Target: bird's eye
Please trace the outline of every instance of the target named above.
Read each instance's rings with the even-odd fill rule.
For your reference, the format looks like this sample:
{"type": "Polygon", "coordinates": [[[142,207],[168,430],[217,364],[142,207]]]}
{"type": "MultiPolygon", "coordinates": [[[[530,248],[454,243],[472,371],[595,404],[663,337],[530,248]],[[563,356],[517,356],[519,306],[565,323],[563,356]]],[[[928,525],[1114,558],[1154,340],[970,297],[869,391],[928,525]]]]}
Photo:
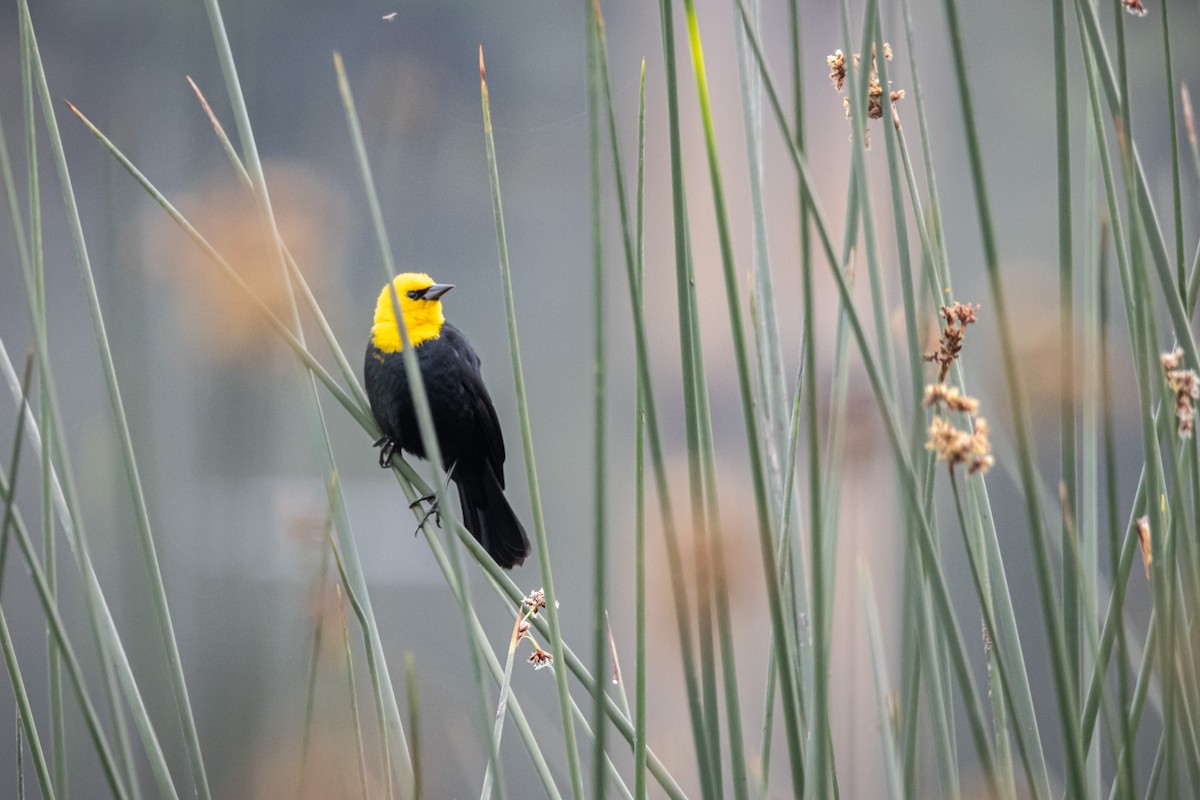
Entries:
{"type": "Polygon", "coordinates": [[[421,298],[422,292],[418,290],[412,290],[407,292],[407,296],[413,300],[417,300],[421,298]]]}

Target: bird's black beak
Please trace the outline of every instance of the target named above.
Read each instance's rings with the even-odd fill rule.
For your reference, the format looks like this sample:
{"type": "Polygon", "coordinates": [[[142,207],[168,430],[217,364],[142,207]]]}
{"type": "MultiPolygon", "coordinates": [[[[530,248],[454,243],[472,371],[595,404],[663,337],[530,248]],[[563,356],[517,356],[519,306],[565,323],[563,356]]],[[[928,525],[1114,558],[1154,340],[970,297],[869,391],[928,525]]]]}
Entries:
{"type": "Polygon", "coordinates": [[[436,300],[455,287],[451,284],[438,284],[434,283],[420,296],[425,300],[436,300]]]}

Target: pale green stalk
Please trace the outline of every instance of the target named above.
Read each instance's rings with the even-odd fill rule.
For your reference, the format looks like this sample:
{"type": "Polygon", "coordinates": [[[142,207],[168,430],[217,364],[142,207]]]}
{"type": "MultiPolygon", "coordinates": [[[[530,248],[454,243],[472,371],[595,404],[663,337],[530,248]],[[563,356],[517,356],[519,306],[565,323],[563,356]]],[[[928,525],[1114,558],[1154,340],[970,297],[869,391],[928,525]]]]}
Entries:
{"type": "MultiPolygon", "coordinates": [[[[26,123],[27,175],[30,218],[30,254],[26,254],[19,216],[19,207],[14,201],[11,207],[22,258],[22,265],[27,282],[32,273],[31,312],[37,337],[44,342],[48,341],[46,326],[45,268],[42,224],[33,67],[32,27],[21,25],[21,59],[23,110],[26,123]]],[[[69,792],[64,708],[62,698],[61,655],[47,630],[49,698],[55,784],[62,795],[67,796],[69,792]]],[[[51,593],[57,596],[58,564],[50,488],[50,461],[44,458],[41,463],[43,560],[51,593]]],[[[49,392],[43,391],[39,396],[40,418],[49,449],[53,453],[54,424],[49,392]]],[[[132,759],[127,747],[122,747],[123,764],[132,789],[136,792],[132,759]]],[[[41,379],[44,386],[48,383],[44,370],[41,379]]],[[[115,690],[110,696],[116,709],[115,690]]]]}
{"type": "MultiPolygon", "coordinates": [[[[23,731],[28,742],[43,796],[47,800],[53,800],[56,796],[54,786],[38,734],[32,708],[16,656],[8,624],[2,606],[0,606],[0,644],[7,667],[15,698],[18,713],[19,733],[23,731]]],[[[21,737],[17,737],[18,775],[19,785],[23,786],[23,773],[20,761],[23,755],[21,737]]],[[[5,492],[7,499],[11,502],[11,492],[5,492]]]]}
{"type": "MultiPolygon", "coordinates": [[[[720,543],[714,527],[720,523],[717,507],[713,459],[706,456],[705,411],[705,392],[692,282],[677,275],[686,432],[689,467],[689,481],[696,573],[697,614],[698,618],[706,757],[701,768],[710,771],[709,780],[716,797],[720,797],[723,789],[717,673],[721,666],[716,659],[713,637],[713,619],[715,614],[720,642],[729,730],[733,785],[740,798],[746,790],[745,768],[728,596],[720,543]]],[[[609,126],[626,258],[627,270],[632,269],[635,258],[628,214],[607,62],[607,47],[601,25],[599,43],[601,75],[609,112],[609,126]]]]}
{"type": "MultiPolygon", "coordinates": [[[[694,4],[691,0],[685,0],[685,13],[702,123],[704,131],[729,312],[731,332],[741,392],[744,428],[747,442],[763,566],[773,631],[777,642],[785,642],[785,627],[775,554],[775,538],[764,473],[762,446],[752,393],[753,380],[750,369],[730,233],[718,160],[705,65],[694,4]]],[[[777,648],[776,655],[780,662],[781,691],[786,712],[789,747],[797,756],[801,745],[795,711],[797,689],[791,666],[785,658],[786,650],[777,648]]],[[[822,639],[814,635],[815,662],[819,680],[823,662],[822,639]]],[[[803,786],[803,777],[793,762],[793,788],[798,794],[803,786]]],[[[822,609],[813,607],[814,629],[820,630],[822,609]]],[[[815,583],[822,566],[814,559],[814,598],[819,590],[815,583]]],[[[825,741],[818,711],[816,729],[818,742],[825,741]]],[[[735,753],[735,783],[744,782],[745,776],[736,772],[739,756],[735,753]]],[[[818,759],[816,769],[821,770],[824,764],[818,759]]],[[[818,687],[818,707],[821,702],[821,691],[818,687]]],[[[813,531],[821,531],[820,525],[813,525],[813,531]]],[[[812,540],[818,541],[822,538],[817,534],[812,540]]]]}
{"type": "MultiPolygon", "coordinates": [[[[132,441],[132,436],[119,386],[79,214],[63,147],[26,3],[22,0],[22,16],[29,40],[35,77],[61,187],[73,244],[80,269],[99,350],[100,362],[116,426],[123,463],[129,483],[140,547],[150,579],[150,604],[153,609],[167,660],[172,689],[187,751],[195,790],[200,798],[210,797],[202,754],[168,602],[132,441]]],[[[151,761],[163,792],[175,793],[167,766],[160,754],[151,761]]],[[[139,721],[139,728],[150,751],[158,748],[148,718],[139,721]]],[[[124,660],[124,653],[113,653],[120,660],[124,660]]],[[[132,686],[132,672],[126,679],[132,686]]]]}
{"type": "Polygon", "coordinates": [[[860,588],[866,618],[876,702],[879,714],[877,724],[881,733],[885,770],[891,796],[899,800],[905,797],[904,782],[896,740],[895,724],[899,719],[892,714],[898,713],[898,707],[891,703],[893,695],[888,686],[886,656],[879,622],[874,589],[869,570],[864,565],[860,565],[860,588]]]}
{"type": "Polygon", "coordinates": [[[420,744],[419,709],[419,695],[417,684],[415,661],[414,654],[410,651],[405,653],[405,682],[408,711],[408,724],[409,740],[414,773],[414,800],[421,800],[423,795],[422,786],[422,765],[420,744]]]}
{"type": "MultiPolygon", "coordinates": [[[[594,345],[593,362],[593,459],[593,674],[599,677],[605,674],[608,636],[606,592],[607,572],[606,489],[607,448],[606,439],[606,365],[603,262],[600,169],[600,72],[599,57],[604,25],[597,0],[584,0],[586,52],[589,181],[591,200],[593,326],[594,345]]],[[[594,687],[592,727],[595,733],[592,757],[592,795],[595,800],[603,800],[607,788],[603,766],[605,760],[604,681],[597,680],[594,687]]]]}
{"type": "MultiPolygon", "coordinates": [[[[718,797],[721,787],[715,776],[715,764],[707,755],[710,737],[696,673],[686,592],[683,581],[658,433],[657,418],[647,354],[647,340],[642,303],[632,260],[627,258],[627,270],[638,360],[639,377],[642,385],[646,426],[659,498],[675,608],[691,727],[702,796],[707,800],[718,797]]],[[[680,320],[681,360],[691,361],[695,350],[691,343],[691,307],[693,295],[689,290],[690,262],[675,55],[674,13],[671,0],[658,0],[667,96],[668,133],[672,183],[672,202],[677,301],[680,320]]],[[[694,379],[684,381],[685,400],[695,389],[694,370],[689,366],[684,372],[694,379]]],[[[685,429],[690,437],[696,433],[694,415],[689,415],[685,429]]],[[[692,462],[693,447],[689,446],[689,480],[694,473],[692,462]]],[[[618,200],[623,204],[623,181],[618,180],[618,200]]],[[[620,169],[620,158],[614,158],[614,169],[620,169]]]]}
{"type": "MultiPolygon", "coordinates": [[[[358,706],[351,647],[346,619],[344,600],[339,583],[338,587],[339,617],[341,625],[342,641],[349,692],[349,702],[351,710],[355,744],[356,760],[362,800],[368,800],[368,791],[362,731],[358,706]]],[[[326,553],[333,550],[332,541],[326,553]]]]}
{"type": "MultiPolygon", "coordinates": [[[[20,734],[24,730],[40,785],[46,798],[54,798],[55,792],[26,688],[20,669],[3,609],[0,604],[0,642],[12,686],[17,708],[17,732],[18,778],[23,781],[22,767],[20,763],[23,753],[20,734]]],[[[33,362],[32,352],[27,358],[22,385],[22,398],[18,407],[18,416],[12,454],[8,471],[9,479],[7,487],[4,493],[4,510],[2,530],[0,537],[0,581],[4,573],[3,567],[13,519],[16,486],[21,448],[24,437],[25,407],[27,403],[33,362]]]]}
{"type": "MultiPolygon", "coordinates": [[[[796,149],[790,133],[786,138],[793,163],[812,201],[813,221],[842,304],[847,310],[856,344],[863,359],[865,370],[884,423],[889,445],[900,472],[904,491],[917,494],[916,476],[904,450],[897,420],[892,411],[894,406],[869,349],[862,324],[855,310],[845,278],[839,270],[823,215],[812,190],[813,182],[804,158],[796,149]]],[[[952,664],[966,703],[973,741],[983,766],[984,777],[992,791],[996,791],[994,761],[987,740],[982,713],[959,630],[954,619],[953,609],[937,557],[929,525],[921,509],[917,539],[930,574],[935,609],[944,631],[954,644],[948,648],[952,664]]],[[[766,70],[757,38],[748,30],[749,35],[777,121],[784,131],[788,128],[779,100],[766,70]]]]}
{"type": "MultiPolygon", "coordinates": [[[[635,663],[635,722],[634,745],[635,800],[647,800],[646,768],[647,756],[647,666],[646,635],[645,497],[645,422],[642,377],[640,370],[635,374],[635,420],[634,424],[635,446],[635,613],[636,644],[635,663]]],[[[636,294],[640,299],[644,282],[644,207],[645,125],[645,59],[641,63],[639,88],[637,189],[636,194],[636,294]]]]}
{"type": "MultiPolygon", "coordinates": [[[[1060,378],[1060,464],[1064,498],[1060,531],[1064,553],[1069,549],[1068,532],[1069,521],[1078,517],[1076,498],[1076,435],[1074,340],[1074,273],[1072,235],[1069,107],[1068,102],[1068,78],[1066,62],[1065,0],[1052,0],[1052,15],[1055,88],[1059,264],[1060,378]]],[[[1062,558],[1062,604],[1069,689],[1075,696],[1079,697],[1081,668],[1080,643],[1081,627],[1080,588],[1082,580],[1070,558],[1062,558]]]]}
{"type": "MultiPolygon", "coordinates": [[[[902,648],[904,693],[900,707],[909,711],[900,717],[905,720],[904,781],[908,794],[915,793],[918,708],[922,667],[929,684],[928,693],[939,777],[944,791],[953,798],[959,794],[959,775],[948,689],[943,678],[944,660],[932,629],[933,620],[917,555],[909,544],[906,548],[902,614],[905,631],[902,648]],[[921,652],[909,638],[925,649],[921,652]]],[[[918,348],[921,340],[917,325],[918,313],[909,253],[909,244],[898,159],[903,163],[922,251],[922,272],[931,275],[936,257],[930,242],[901,126],[886,121],[890,115],[898,124],[899,110],[889,97],[883,128],[886,145],[906,328],[912,397],[911,459],[932,477],[932,460],[924,450],[926,428],[933,413],[921,407],[925,381],[925,367],[918,348]]],[[[876,58],[881,85],[890,86],[888,60],[876,58]]],[[[912,92],[920,108],[921,97],[914,55],[910,68],[914,87],[912,92]]],[[[992,686],[993,710],[1003,708],[1002,687],[992,686]]],[[[999,745],[1001,765],[1006,777],[1011,774],[1011,765],[1004,756],[1005,748],[999,745]]],[[[930,514],[931,505],[923,498],[912,498],[911,503],[925,503],[926,514],[930,514]]],[[[911,508],[906,508],[908,526],[915,526],[911,508]]],[[[996,725],[997,741],[1001,745],[1004,727],[996,725]]],[[[882,31],[882,23],[876,8],[876,27],[882,31]]],[[[932,479],[926,483],[932,491],[932,479]]]]}
{"type": "MultiPolygon", "coordinates": [[[[746,34],[739,22],[741,12],[734,6],[735,38],[751,200],[754,268],[751,307],[760,398],[765,416],[764,453],[772,513],[778,521],[779,531],[776,558],[780,567],[779,586],[784,593],[791,628],[798,628],[795,598],[787,590],[794,572],[786,567],[791,555],[790,547],[784,550],[790,521],[795,463],[789,421],[789,407],[769,250],[764,193],[764,164],[761,77],[747,46],[746,34]]],[[[768,688],[764,719],[762,790],[766,789],[769,777],[770,743],[778,663],[773,648],[783,647],[796,670],[796,685],[802,688],[811,679],[812,665],[809,651],[798,652],[792,636],[778,644],[772,639],[768,668],[768,688]]],[[[796,90],[797,118],[803,115],[799,97],[800,73],[798,27],[793,13],[791,32],[793,79],[796,90]]],[[[752,27],[761,28],[761,12],[757,0],[751,0],[752,27]]],[[[797,691],[802,709],[804,689],[797,691]]],[[[801,224],[806,227],[806,212],[801,213],[801,224]]],[[[710,435],[705,442],[710,449],[712,444],[710,435]]],[[[801,235],[807,245],[807,231],[801,235]]],[[[705,421],[711,420],[706,408],[705,421]]]]}
{"type": "MultiPolygon", "coordinates": [[[[373,634],[367,615],[367,611],[358,598],[356,593],[350,585],[344,559],[334,536],[331,534],[328,541],[333,552],[342,586],[363,631],[368,670],[375,690],[373,694],[381,749],[380,758],[381,766],[386,777],[387,792],[389,797],[394,793],[393,759],[390,754],[389,729],[384,697],[381,690],[380,665],[376,659],[372,638],[373,634]]],[[[335,483],[330,483],[336,504],[340,499],[340,492],[335,483]]]]}
{"type": "Polygon", "coordinates": [[[1033,544],[1044,624],[1048,634],[1057,708],[1066,748],[1068,784],[1072,793],[1082,797],[1086,789],[1085,771],[1077,721],[1079,700],[1072,691],[1063,625],[1053,601],[1053,579],[1042,512],[1037,497],[1037,477],[1024,394],[1021,389],[1017,358],[1007,307],[984,172],[956,4],[953,0],[946,0],[945,7],[970,164],[985,265],[997,325],[1002,360],[1017,444],[1019,467],[1030,533],[1033,544]]]}
{"type": "MultiPolygon", "coordinates": [[[[423,447],[433,469],[434,492],[423,497],[435,496],[437,507],[445,518],[450,519],[454,516],[446,497],[449,481],[445,473],[438,438],[434,429],[430,405],[414,347],[403,319],[403,311],[392,277],[396,272],[390,242],[367,156],[364,139],[350,86],[340,54],[335,52],[334,59],[339,87],[361,177],[365,190],[381,258],[379,264],[382,276],[392,296],[392,310],[396,316],[403,345],[401,349],[407,381],[411,389],[423,447]]],[[[468,646],[474,680],[478,693],[480,718],[486,734],[489,757],[498,774],[501,770],[499,750],[491,737],[490,710],[479,654],[468,640],[468,646]]],[[[460,554],[447,530],[447,540],[450,563],[463,591],[456,596],[461,614],[466,618],[471,603],[469,584],[464,580],[460,554]]],[[[498,785],[500,794],[505,793],[502,779],[498,785]]],[[[393,462],[401,460],[397,454],[393,458],[393,462]]]]}
{"type": "MultiPolygon", "coordinates": [[[[313,629],[313,636],[309,656],[305,707],[298,780],[297,793],[301,794],[305,781],[311,736],[318,670],[323,636],[325,615],[317,614],[313,629]]],[[[312,586],[320,592],[325,586],[332,547],[322,547],[321,565],[312,586]]],[[[325,534],[327,539],[330,535],[332,523],[332,501],[327,516],[325,534]]]]}
{"type": "Polygon", "coordinates": [[[27,355],[26,364],[21,382],[21,395],[19,400],[16,426],[8,471],[10,478],[10,484],[4,499],[4,510],[0,527],[0,587],[3,586],[12,518],[15,505],[16,482],[19,472],[20,458],[24,436],[25,415],[24,410],[28,402],[33,360],[32,352],[27,355]]]}
{"type": "MultiPolygon", "coordinates": [[[[62,652],[68,675],[74,686],[87,729],[100,761],[109,791],[117,798],[129,797],[95,709],[88,694],[81,667],[68,640],[54,597],[50,592],[47,581],[19,512],[14,514],[13,529],[17,535],[17,540],[24,556],[53,636],[62,652]]],[[[0,495],[7,497],[9,493],[8,480],[0,470],[0,495]]],[[[31,442],[35,442],[36,429],[31,427],[30,436],[31,442]]]]}
{"type": "MultiPolygon", "coordinates": [[[[499,184],[498,169],[492,128],[488,88],[481,46],[480,51],[481,93],[485,140],[499,254],[500,268],[504,293],[515,388],[540,566],[544,584],[553,652],[558,655],[563,652],[562,632],[556,603],[548,545],[533,448],[532,433],[516,326],[516,316],[499,184]]],[[[580,765],[574,723],[570,709],[570,699],[566,670],[555,670],[555,674],[573,793],[576,800],[583,798],[582,771],[580,765]]]]}
{"type": "MultiPolygon", "coordinates": [[[[527,617],[524,606],[520,606],[517,611],[507,652],[495,715],[492,736],[497,749],[501,741],[508,703],[511,693],[511,679],[515,653],[522,635],[520,630],[527,617]]],[[[485,772],[479,800],[488,800],[492,799],[495,776],[493,772],[493,762],[489,759],[485,772]]]]}

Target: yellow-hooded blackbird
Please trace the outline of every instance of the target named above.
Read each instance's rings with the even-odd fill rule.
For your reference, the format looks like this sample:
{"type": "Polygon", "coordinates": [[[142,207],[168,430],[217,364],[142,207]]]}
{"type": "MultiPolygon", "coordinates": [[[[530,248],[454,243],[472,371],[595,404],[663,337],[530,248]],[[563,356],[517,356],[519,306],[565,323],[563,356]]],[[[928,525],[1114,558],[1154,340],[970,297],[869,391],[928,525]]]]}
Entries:
{"type": "Polygon", "coordinates": [[[480,373],[480,360],[465,336],[445,319],[440,299],[453,285],[435,283],[427,274],[401,273],[379,293],[365,358],[364,379],[370,406],[383,435],[381,441],[380,467],[389,468],[394,450],[398,447],[422,459],[426,457],[402,356],[403,341],[397,325],[393,296],[399,299],[404,325],[415,349],[428,399],[444,467],[459,490],[463,523],[499,565],[507,569],[522,564],[531,547],[522,525],[503,494],[505,450],[497,415],[480,373]]]}

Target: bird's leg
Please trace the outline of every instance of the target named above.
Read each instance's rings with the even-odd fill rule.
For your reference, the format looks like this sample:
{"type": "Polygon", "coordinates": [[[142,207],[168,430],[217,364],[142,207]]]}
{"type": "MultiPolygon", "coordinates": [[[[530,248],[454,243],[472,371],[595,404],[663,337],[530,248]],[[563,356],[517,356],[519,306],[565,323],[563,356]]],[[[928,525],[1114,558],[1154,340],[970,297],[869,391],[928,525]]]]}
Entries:
{"type": "Polygon", "coordinates": [[[379,465],[381,468],[388,469],[392,467],[392,457],[397,447],[397,443],[388,436],[384,436],[375,441],[373,446],[381,448],[379,459],[379,465]]]}
{"type": "MultiPolygon", "coordinates": [[[[414,534],[415,536],[431,515],[434,516],[435,523],[440,529],[441,523],[440,510],[436,492],[418,498],[409,505],[410,510],[416,509],[420,504],[426,502],[430,503],[429,507],[421,518],[414,534]]],[[[445,484],[443,486],[443,493],[447,490],[455,467],[458,462],[454,462],[447,472],[445,484]]]]}

